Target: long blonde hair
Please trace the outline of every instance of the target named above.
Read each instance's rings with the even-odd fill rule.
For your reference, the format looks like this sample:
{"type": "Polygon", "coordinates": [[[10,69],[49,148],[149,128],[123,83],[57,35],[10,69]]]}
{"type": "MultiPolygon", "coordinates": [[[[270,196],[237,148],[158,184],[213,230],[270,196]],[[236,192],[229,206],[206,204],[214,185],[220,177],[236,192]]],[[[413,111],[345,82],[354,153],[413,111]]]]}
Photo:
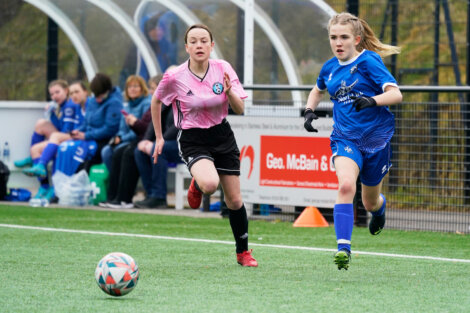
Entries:
{"type": "Polygon", "coordinates": [[[390,45],[382,43],[375,35],[373,31],[370,27],[366,21],[349,13],[344,12],[336,15],[331,18],[328,23],[328,32],[331,26],[336,24],[345,25],[350,24],[352,28],[353,35],[362,37],[357,49],[360,53],[364,49],[370,50],[375,52],[379,54],[382,58],[389,56],[393,54],[399,54],[402,48],[390,45]]]}

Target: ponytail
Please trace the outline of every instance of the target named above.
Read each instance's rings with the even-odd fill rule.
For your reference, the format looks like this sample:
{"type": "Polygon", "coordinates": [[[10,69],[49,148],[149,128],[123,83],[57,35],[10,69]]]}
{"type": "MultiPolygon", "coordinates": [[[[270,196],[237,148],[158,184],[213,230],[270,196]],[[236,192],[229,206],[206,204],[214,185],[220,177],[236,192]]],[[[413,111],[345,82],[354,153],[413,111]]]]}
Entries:
{"type": "Polygon", "coordinates": [[[329,21],[328,26],[328,31],[331,26],[336,24],[347,25],[347,24],[351,25],[353,34],[361,37],[361,40],[356,49],[360,52],[365,49],[376,52],[383,58],[389,56],[393,54],[399,54],[402,48],[390,45],[382,43],[376,36],[366,21],[353,15],[349,13],[341,13],[332,17],[329,21]]]}
{"type": "Polygon", "coordinates": [[[375,35],[373,31],[365,20],[359,18],[359,22],[361,23],[363,28],[363,32],[361,36],[361,41],[358,46],[359,51],[365,49],[373,51],[379,54],[383,58],[394,54],[398,54],[402,51],[400,47],[390,45],[382,43],[375,35]]]}

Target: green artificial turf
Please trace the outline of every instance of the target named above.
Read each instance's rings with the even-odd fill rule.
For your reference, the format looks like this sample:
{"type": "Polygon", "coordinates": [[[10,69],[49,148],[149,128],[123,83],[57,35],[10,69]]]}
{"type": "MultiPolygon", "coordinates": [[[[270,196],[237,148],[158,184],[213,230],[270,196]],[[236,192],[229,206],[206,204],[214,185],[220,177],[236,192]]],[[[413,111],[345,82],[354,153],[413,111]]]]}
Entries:
{"type": "MultiPolygon", "coordinates": [[[[349,271],[338,271],[333,263],[332,252],[252,245],[253,254],[260,264],[259,268],[244,268],[235,263],[234,245],[214,242],[181,241],[172,239],[131,237],[0,227],[0,256],[3,280],[0,302],[2,312],[338,312],[465,312],[470,306],[470,263],[393,257],[354,253],[349,271]],[[126,252],[139,263],[141,278],[135,290],[120,299],[107,295],[99,289],[94,279],[94,271],[98,261],[106,254],[114,251],[126,252]]],[[[136,213],[48,208],[36,208],[0,205],[0,223],[67,229],[218,240],[234,242],[227,219],[181,217],[136,213]]],[[[470,239],[468,235],[424,232],[406,232],[386,229],[377,237],[369,236],[367,228],[355,228],[353,235],[353,250],[419,256],[470,259],[470,239]]],[[[335,249],[334,228],[294,228],[291,223],[274,223],[262,221],[250,221],[250,243],[310,247],[335,249]]]]}

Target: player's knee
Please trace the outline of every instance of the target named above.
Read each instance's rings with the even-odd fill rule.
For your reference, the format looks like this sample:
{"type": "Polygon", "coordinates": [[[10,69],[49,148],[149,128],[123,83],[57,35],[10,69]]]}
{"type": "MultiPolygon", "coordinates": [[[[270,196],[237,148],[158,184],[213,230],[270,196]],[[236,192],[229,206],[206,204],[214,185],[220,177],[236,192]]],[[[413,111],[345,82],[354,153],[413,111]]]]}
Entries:
{"type": "Polygon", "coordinates": [[[352,195],[353,197],[356,192],[356,181],[354,181],[346,179],[347,180],[342,181],[339,186],[338,193],[343,196],[349,196],[352,195]]]}
{"type": "Polygon", "coordinates": [[[367,211],[376,211],[378,207],[379,203],[379,198],[373,199],[367,199],[363,197],[362,200],[364,207],[367,211]]]}
{"type": "Polygon", "coordinates": [[[40,119],[36,121],[35,128],[34,128],[36,132],[41,132],[48,122],[46,119],[40,119]]]}
{"type": "Polygon", "coordinates": [[[49,136],[49,141],[53,143],[58,144],[60,141],[60,134],[58,133],[52,133],[50,137],[49,136]]]}
{"type": "Polygon", "coordinates": [[[216,181],[208,180],[210,181],[206,181],[198,182],[198,185],[201,190],[204,194],[212,194],[217,190],[218,184],[220,182],[216,181]]]}
{"type": "Polygon", "coordinates": [[[229,197],[226,195],[224,195],[225,197],[224,201],[226,202],[228,208],[235,210],[236,210],[242,207],[243,203],[241,195],[240,195],[229,197]]]}

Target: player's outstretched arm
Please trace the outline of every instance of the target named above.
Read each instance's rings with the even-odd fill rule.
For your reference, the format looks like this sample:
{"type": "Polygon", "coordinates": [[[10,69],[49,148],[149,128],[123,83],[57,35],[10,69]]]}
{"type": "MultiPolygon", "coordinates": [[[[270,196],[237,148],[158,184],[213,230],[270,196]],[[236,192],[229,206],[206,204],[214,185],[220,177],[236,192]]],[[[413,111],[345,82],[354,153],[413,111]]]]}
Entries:
{"type": "Polygon", "coordinates": [[[389,86],[385,87],[385,91],[381,94],[374,97],[375,101],[376,101],[378,106],[386,106],[400,103],[403,99],[403,97],[398,87],[393,86],[389,86]]]}
{"type": "Polygon", "coordinates": [[[162,134],[161,119],[161,110],[162,102],[154,95],[153,97],[152,95],[151,106],[152,122],[153,124],[156,137],[156,143],[154,153],[153,152],[154,163],[157,163],[157,159],[158,157],[162,152],[164,141],[162,134]]]}

